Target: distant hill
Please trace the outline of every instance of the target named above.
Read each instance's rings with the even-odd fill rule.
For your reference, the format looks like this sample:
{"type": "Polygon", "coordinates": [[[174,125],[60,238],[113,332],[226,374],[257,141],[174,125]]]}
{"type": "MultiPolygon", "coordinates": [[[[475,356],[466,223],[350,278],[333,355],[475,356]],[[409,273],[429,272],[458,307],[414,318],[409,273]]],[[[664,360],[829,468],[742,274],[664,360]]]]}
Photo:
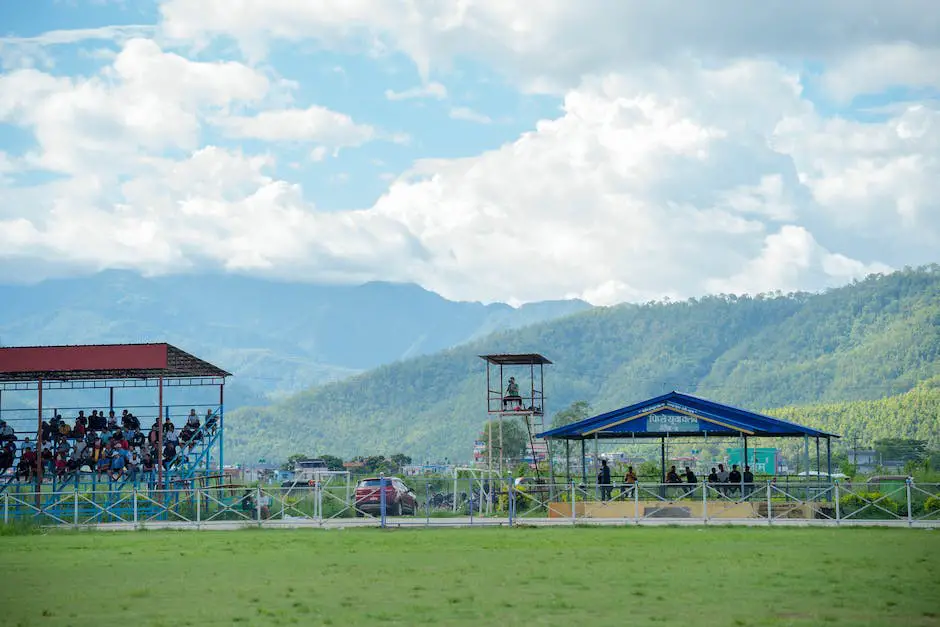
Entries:
{"type": "Polygon", "coordinates": [[[347,376],[384,364],[445,349],[497,330],[514,328],[589,309],[588,303],[576,300],[536,303],[517,308],[502,304],[452,302],[412,284],[371,283],[359,286],[318,285],[278,282],[231,275],[176,275],[146,279],[132,272],[110,271],[86,277],[47,281],[33,285],[0,285],[0,342],[6,345],[63,344],[168,341],[222,366],[237,375],[231,383],[230,405],[255,402],[347,376]]]}
{"type": "Polygon", "coordinates": [[[869,278],[825,293],[769,297],[719,296],[681,302],[597,308],[575,315],[510,332],[494,334],[454,349],[381,367],[349,379],[304,391],[265,409],[248,408],[235,412],[230,419],[230,453],[241,459],[284,457],[295,452],[349,454],[402,452],[418,457],[468,459],[472,440],[485,420],[484,366],[477,355],[487,352],[542,352],[557,364],[547,368],[548,412],[552,413],[581,398],[590,401],[599,412],[674,389],[756,409],[882,398],[903,393],[940,373],[940,265],[869,278]]]}

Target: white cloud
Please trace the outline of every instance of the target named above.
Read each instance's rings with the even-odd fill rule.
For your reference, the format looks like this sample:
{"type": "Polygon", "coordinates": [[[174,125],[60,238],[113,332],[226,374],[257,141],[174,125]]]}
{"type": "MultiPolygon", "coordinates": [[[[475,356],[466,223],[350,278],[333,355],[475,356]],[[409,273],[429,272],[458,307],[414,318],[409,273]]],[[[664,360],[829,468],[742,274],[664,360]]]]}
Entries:
{"type": "Polygon", "coordinates": [[[347,49],[351,42],[364,50],[400,51],[412,58],[422,75],[427,76],[432,67],[446,69],[455,58],[464,57],[482,61],[523,82],[530,90],[559,92],[576,86],[584,75],[627,70],[644,63],[669,63],[689,56],[721,62],[753,56],[771,56],[827,62],[855,51],[876,50],[882,45],[905,41],[915,46],[936,47],[940,37],[935,0],[910,0],[901,4],[872,0],[793,0],[768,8],[765,3],[742,0],[722,0],[695,7],[679,0],[653,2],[596,0],[543,0],[534,12],[530,0],[468,0],[459,4],[405,0],[347,0],[337,3],[312,3],[305,0],[243,0],[235,12],[227,0],[165,0],[161,5],[164,35],[189,41],[224,35],[233,36],[252,56],[260,55],[272,39],[295,41],[314,39],[324,45],[347,49]]]}
{"type": "Polygon", "coordinates": [[[823,84],[830,94],[840,101],[850,101],[854,96],[862,94],[878,94],[890,87],[922,88],[927,87],[940,88],[940,38],[930,48],[920,47],[905,42],[875,45],[859,50],[852,51],[833,61],[823,76],[823,84]]]}
{"type": "MultiPolygon", "coordinates": [[[[940,111],[926,100],[884,110],[881,120],[861,121],[823,114],[808,98],[803,85],[819,80],[827,95],[845,101],[892,87],[934,87],[940,23],[926,18],[934,0],[891,5],[875,0],[793,1],[771,11],[760,3],[723,0],[708,4],[545,0],[535,12],[527,0],[473,0],[447,4],[419,0],[261,1],[165,0],[160,35],[181,45],[176,55],[143,38],[128,40],[105,72],[86,78],[67,78],[25,69],[0,76],[0,120],[31,129],[38,143],[34,152],[8,157],[17,166],[45,167],[67,174],[65,179],[28,188],[0,185],[0,268],[24,267],[23,258],[59,259],[67,268],[132,267],[153,273],[207,265],[293,279],[356,281],[375,279],[414,281],[452,298],[517,302],[578,295],[597,303],[697,295],[705,292],[819,288],[897,266],[934,261],[940,246],[940,111]],[[280,143],[302,141],[311,161],[379,138],[407,144],[405,133],[388,135],[345,114],[276,95],[291,88],[267,65],[189,60],[182,53],[220,36],[232,36],[257,61],[271,40],[315,41],[318,48],[411,56],[423,78],[423,87],[385,94],[387,99],[446,98],[447,90],[427,77],[462,59],[491,66],[524,90],[563,94],[562,112],[481,155],[419,161],[403,175],[379,174],[391,183],[386,193],[367,210],[339,212],[319,209],[297,184],[274,175],[280,143]],[[256,155],[205,144],[206,123],[230,138],[268,142],[256,155]],[[795,68],[822,63],[820,77],[803,77],[795,68]]],[[[459,106],[450,115],[485,123],[489,118],[459,106]]],[[[333,176],[331,190],[342,188],[347,172],[333,176]]]]}
{"type": "Polygon", "coordinates": [[[304,141],[321,143],[332,147],[351,146],[358,146],[377,137],[374,127],[355,123],[350,116],[317,106],[312,106],[305,109],[289,109],[264,111],[254,116],[225,116],[217,122],[229,136],[240,138],[252,138],[268,141],[304,141]]]}
{"type": "Polygon", "coordinates": [[[421,86],[397,92],[389,89],[385,91],[385,98],[392,101],[427,98],[442,99],[447,98],[447,90],[445,86],[436,82],[431,82],[421,86]]]}
{"type": "Polygon", "coordinates": [[[483,124],[490,124],[493,120],[488,116],[475,111],[467,107],[454,107],[449,111],[449,116],[453,119],[468,121],[483,124]]]}
{"type": "Polygon", "coordinates": [[[173,149],[194,149],[198,147],[202,114],[208,110],[223,114],[236,102],[259,102],[272,87],[264,75],[240,63],[228,62],[193,62],[175,54],[163,52],[152,40],[135,39],[128,42],[111,64],[99,76],[71,78],[56,77],[33,70],[20,70],[0,76],[0,120],[33,129],[40,150],[28,157],[34,167],[70,173],[124,170],[142,162],[150,155],[173,149]]]}
{"type": "MultiPolygon", "coordinates": [[[[282,274],[284,266],[296,266],[298,274],[321,280],[371,278],[375,268],[383,264],[391,274],[400,273],[393,260],[413,258],[415,243],[400,225],[373,214],[320,212],[302,200],[299,187],[272,178],[267,172],[274,161],[268,156],[252,156],[208,146],[179,161],[165,161],[121,186],[117,199],[111,190],[102,190],[90,176],[53,183],[42,204],[34,207],[29,217],[0,220],[0,260],[35,257],[58,260],[63,266],[94,270],[107,267],[136,268],[148,273],[160,273],[195,266],[214,265],[225,269],[282,274]]],[[[2,201],[23,200],[16,191],[6,190],[2,201]]]]}

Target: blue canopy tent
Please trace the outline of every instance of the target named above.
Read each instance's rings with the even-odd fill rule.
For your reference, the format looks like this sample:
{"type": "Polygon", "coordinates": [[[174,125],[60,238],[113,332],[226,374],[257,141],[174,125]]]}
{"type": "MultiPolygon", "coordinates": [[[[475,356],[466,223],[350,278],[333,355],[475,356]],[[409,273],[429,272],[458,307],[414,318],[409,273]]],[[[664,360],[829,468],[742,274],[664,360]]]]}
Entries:
{"type": "Polygon", "coordinates": [[[749,437],[804,438],[807,461],[809,437],[816,439],[817,469],[819,465],[819,439],[825,439],[827,448],[827,473],[831,476],[831,439],[839,436],[805,426],[686,394],[673,391],[666,394],[537,434],[541,438],[566,441],[566,451],[572,440],[581,442],[582,471],[586,476],[584,442],[588,440],[640,438],[657,438],[661,439],[662,473],[665,482],[665,438],[723,436],[744,437],[744,459],[747,460],[747,441],[749,437]]]}

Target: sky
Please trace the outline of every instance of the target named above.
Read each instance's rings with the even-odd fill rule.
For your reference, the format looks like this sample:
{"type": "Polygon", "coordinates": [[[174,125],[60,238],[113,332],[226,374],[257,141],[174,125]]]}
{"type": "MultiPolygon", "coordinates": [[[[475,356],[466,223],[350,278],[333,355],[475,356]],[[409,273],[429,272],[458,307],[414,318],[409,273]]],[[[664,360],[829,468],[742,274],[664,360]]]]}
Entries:
{"type": "Polygon", "coordinates": [[[891,269],[940,261],[940,7],[936,0],[713,0],[709,2],[606,0],[165,0],[0,0],[0,282],[22,282],[126,268],[149,275],[229,272],[281,280],[326,283],[413,282],[453,300],[520,302],[577,297],[599,305],[725,293],[818,290],[891,269]]]}

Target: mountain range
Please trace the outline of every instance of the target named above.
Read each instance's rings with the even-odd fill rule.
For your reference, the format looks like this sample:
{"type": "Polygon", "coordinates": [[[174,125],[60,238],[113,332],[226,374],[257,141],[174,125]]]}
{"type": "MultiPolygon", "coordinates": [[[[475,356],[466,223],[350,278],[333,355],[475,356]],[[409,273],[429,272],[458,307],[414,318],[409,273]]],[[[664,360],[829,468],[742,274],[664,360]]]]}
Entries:
{"type": "MultiPolygon", "coordinates": [[[[870,277],[823,293],[747,297],[715,296],[685,301],[597,308],[514,330],[495,333],[447,350],[386,365],[340,381],[314,387],[264,408],[243,408],[230,415],[228,449],[236,459],[283,458],[292,453],[327,453],[342,456],[402,452],[424,459],[469,459],[472,443],[486,419],[484,366],[479,354],[539,352],[555,362],[546,373],[547,414],[552,414],[576,400],[588,400],[596,411],[605,411],[674,389],[758,410],[900,396],[940,374],[940,266],[936,265],[870,277]]],[[[932,422],[926,431],[935,432],[940,418],[929,412],[932,422]]]]}
{"type": "Polygon", "coordinates": [[[257,404],[314,385],[339,379],[385,364],[452,347],[498,330],[515,328],[588,309],[591,305],[579,300],[540,302],[515,308],[508,305],[450,301],[413,284],[370,283],[357,286],[286,283],[228,274],[145,277],[126,271],[108,271],[88,276],[47,281],[29,285],[0,285],[0,343],[7,345],[50,345],[166,341],[235,373],[229,387],[226,405],[257,404]]]}

